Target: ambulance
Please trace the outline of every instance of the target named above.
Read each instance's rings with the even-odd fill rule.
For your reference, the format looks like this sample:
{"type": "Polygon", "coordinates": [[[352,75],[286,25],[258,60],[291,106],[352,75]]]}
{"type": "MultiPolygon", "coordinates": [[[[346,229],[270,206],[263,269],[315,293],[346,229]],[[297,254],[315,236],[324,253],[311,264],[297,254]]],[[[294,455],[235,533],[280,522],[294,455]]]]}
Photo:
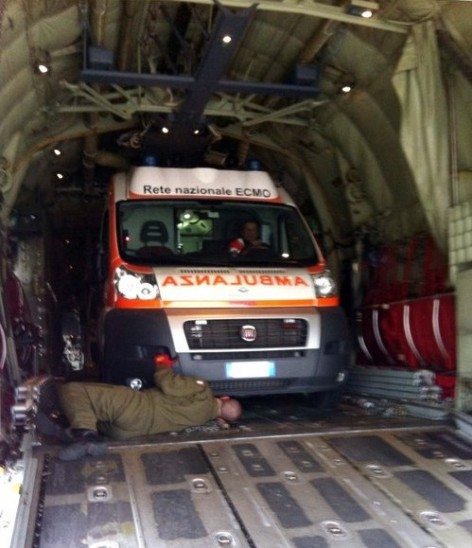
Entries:
{"type": "Polygon", "coordinates": [[[266,172],[255,170],[244,171],[207,168],[180,168],[141,166],[114,176],[111,182],[102,232],[104,302],[100,322],[101,368],[105,382],[126,384],[136,389],[151,386],[155,364],[170,365],[176,372],[208,379],[216,393],[243,395],[298,392],[336,394],[347,379],[350,350],[350,338],[345,314],[340,307],[336,286],[313,235],[291,198],[266,172]],[[231,245],[247,220],[257,224],[263,244],[246,252],[235,252],[231,245]]]}

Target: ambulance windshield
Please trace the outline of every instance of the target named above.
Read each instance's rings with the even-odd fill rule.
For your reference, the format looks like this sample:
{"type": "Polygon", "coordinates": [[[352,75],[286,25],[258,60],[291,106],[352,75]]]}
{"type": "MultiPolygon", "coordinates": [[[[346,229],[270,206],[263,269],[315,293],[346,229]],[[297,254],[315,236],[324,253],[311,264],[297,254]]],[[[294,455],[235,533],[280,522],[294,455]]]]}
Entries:
{"type": "Polygon", "coordinates": [[[211,201],[194,201],[135,200],[117,203],[117,210],[119,247],[122,258],[128,262],[153,265],[244,265],[304,266],[315,265],[319,260],[319,253],[307,226],[296,209],[290,206],[278,204],[246,203],[211,201]]]}

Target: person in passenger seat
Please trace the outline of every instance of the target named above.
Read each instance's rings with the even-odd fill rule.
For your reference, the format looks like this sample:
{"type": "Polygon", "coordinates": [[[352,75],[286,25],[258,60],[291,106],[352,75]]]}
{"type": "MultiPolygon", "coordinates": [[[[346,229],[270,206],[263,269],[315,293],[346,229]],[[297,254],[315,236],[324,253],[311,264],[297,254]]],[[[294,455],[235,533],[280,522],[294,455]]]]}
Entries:
{"type": "MultiPolygon", "coordinates": [[[[181,430],[191,426],[200,425],[215,418],[221,426],[239,419],[242,409],[240,402],[230,397],[215,397],[208,383],[196,377],[185,376],[174,373],[170,367],[161,364],[156,367],[154,375],[155,388],[137,391],[127,387],[97,383],[77,382],[58,384],[59,400],[63,411],[70,424],[68,445],[59,451],[58,456],[60,460],[75,460],[87,455],[100,456],[107,452],[107,445],[102,434],[118,441],[140,436],[181,430]]],[[[37,426],[41,432],[62,437],[56,432],[37,426]]]]}
{"type": "Polygon", "coordinates": [[[268,244],[264,243],[260,236],[260,224],[255,220],[248,220],[243,225],[241,231],[241,236],[232,240],[229,245],[228,251],[233,255],[244,255],[254,249],[268,249],[268,244]]]}

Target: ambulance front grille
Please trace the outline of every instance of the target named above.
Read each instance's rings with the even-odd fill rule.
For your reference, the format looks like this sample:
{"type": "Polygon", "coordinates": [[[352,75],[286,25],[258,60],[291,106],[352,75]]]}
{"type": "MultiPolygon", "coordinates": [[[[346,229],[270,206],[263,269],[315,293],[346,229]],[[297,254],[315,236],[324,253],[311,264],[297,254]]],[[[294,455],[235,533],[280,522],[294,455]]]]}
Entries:
{"type": "Polygon", "coordinates": [[[289,387],[292,383],[294,379],[245,379],[243,380],[212,381],[209,383],[214,393],[218,393],[229,392],[227,393],[261,390],[268,390],[283,389],[289,387]]]}
{"type": "Polygon", "coordinates": [[[308,329],[307,321],[303,319],[265,318],[267,319],[233,319],[197,320],[184,322],[184,331],[188,345],[191,350],[216,349],[244,349],[294,347],[304,347],[307,341],[308,329]],[[248,326],[255,329],[255,339],[251,341],[243,340],[245,330],[242,326],[248,326]]]}
{"type": "Polygon", "coordinates": [[[192,360],[196,361],[217,360],[253,360],[260,359],[264,360],[273,359],[279,359],[302,358],[305,356],[305,352],[300,350],[286,350],[270,351],[266,350],[260,351],[251,351],[223,352],[218,351],[214,352],[205,352],[193,353],[190,355],[192,360]]]}

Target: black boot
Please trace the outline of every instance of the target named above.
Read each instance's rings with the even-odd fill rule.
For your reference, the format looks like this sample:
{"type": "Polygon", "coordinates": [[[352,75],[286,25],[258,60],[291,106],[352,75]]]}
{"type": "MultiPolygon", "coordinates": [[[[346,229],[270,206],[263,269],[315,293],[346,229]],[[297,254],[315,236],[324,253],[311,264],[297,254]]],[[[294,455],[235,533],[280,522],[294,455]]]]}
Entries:
{"type": "Polygon", "coordinates": [[[42,434],[53,437],[64,443],[71,443],[74,439],[65,426],[64,421],[54,413],[47,414],[41,410],[38,410],[35,417],[34,422],[37,430],[42,434]]]}
{"type": "Polygon", "coordinates": [[[31,394],[36,404],[37,410],[33,417],[33,423],[39,433],[52,437],[69,444],[72,440],[66,429],[68,425],[67,420],[61,410],[56,381],[52,376],[46,375],[32,379],[30,388],[31,394]]]}
{"type": "Polygon", "coordinates": [[[61,449],[58,454],[58,459],[66,461],[70,461],[79,459],[87,455],[98,457],[105,455],[107,453],[108,449],[107,445],[102,438],[96,431],[87,429],[72,429],[71,431],[74,441],[69,445],[61,449]]]}

